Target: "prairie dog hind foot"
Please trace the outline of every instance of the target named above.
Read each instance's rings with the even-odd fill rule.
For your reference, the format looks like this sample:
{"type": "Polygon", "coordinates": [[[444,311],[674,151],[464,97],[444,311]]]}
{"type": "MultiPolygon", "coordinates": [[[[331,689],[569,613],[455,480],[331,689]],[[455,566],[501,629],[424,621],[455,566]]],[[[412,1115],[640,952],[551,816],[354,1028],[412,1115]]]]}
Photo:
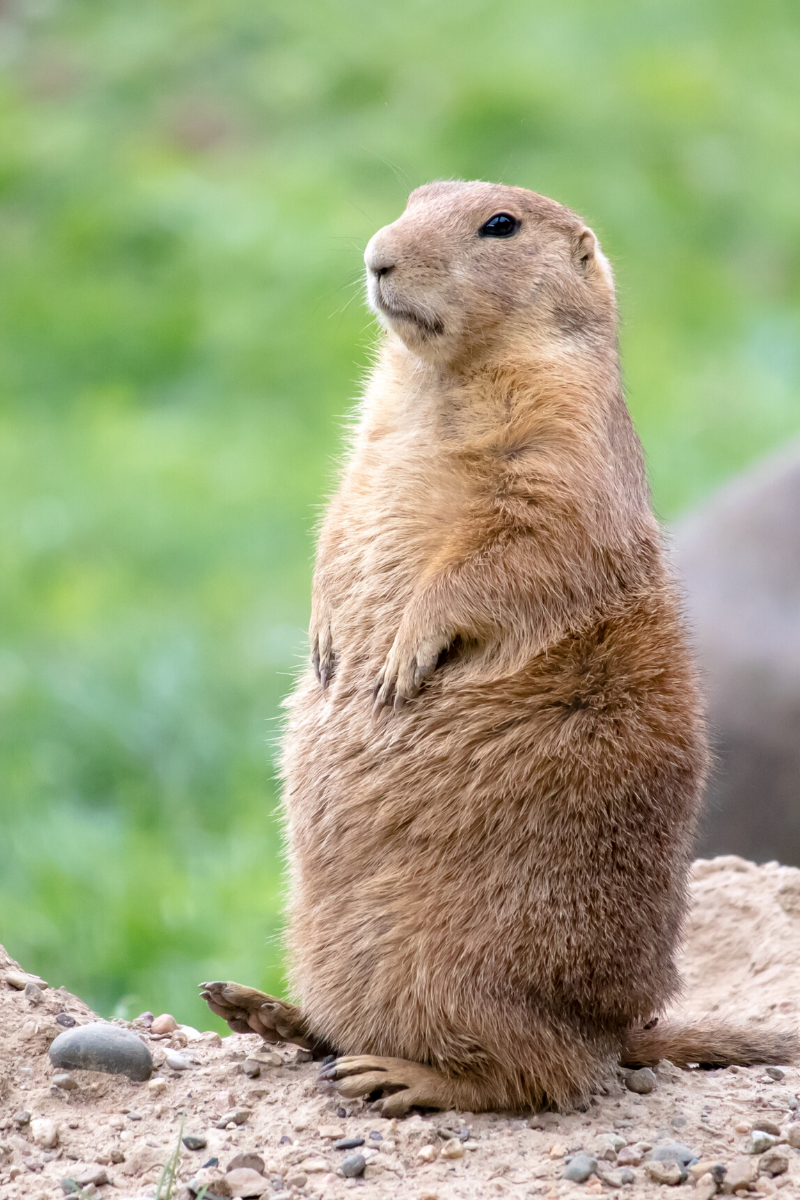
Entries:
{"type": "Polygon", "coordinates": [[[216,981],[201,984],[201,997],[206,1000],[212,1012],[223,1018],[235,1033],[258,1033],[266,1042],[288,1042],[309,1050],[317,1057],[323,1057],[330,1053],[331,1048],[310,1032],[305,1016],[298,1007],[256,989],[232,982],[216,981]]]}
{"type": "Polygon", "coordinates": [[[380,1110],[382,1116],[390,1118],[404,1116],[413,1108],[451,1109],[465,1107],[464,1080],[455,1080],[436,1068],[408,1060],[368,1055],[342,1057],[323,1067],[317,1078],[321,1084],[345,1099],[382,1095],[380,1110]]]}

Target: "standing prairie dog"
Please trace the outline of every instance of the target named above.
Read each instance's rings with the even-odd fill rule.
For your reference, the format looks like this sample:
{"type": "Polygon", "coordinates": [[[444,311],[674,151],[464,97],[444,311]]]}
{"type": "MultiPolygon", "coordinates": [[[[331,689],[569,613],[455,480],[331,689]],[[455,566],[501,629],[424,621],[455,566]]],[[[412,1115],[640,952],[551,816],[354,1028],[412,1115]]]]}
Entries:
{"type": "Polygon", "coordinates": [[[417,189],[400,219],[376,233],[365,251],[369,300],[386,329],[339,488],[321,529],[313,588],[312,661],[292,694],[284,746],[285,801],[291,870],[289,949],[299,1008],[237,984],[203,984],[207,1000],[234,1028],[340,1055],[320,1076],[344,1097],[381,1096],[384,1115],[401,1115],[412,1106],[488,1110],[567,1106],[583,1101],[619,1063],[782,1061],[794,1054],[793,1036],[653,1022],[678,990],[674,955],[686,904],[687,868],[707,762],[703,715],[676,591],[650,504],[641,451],[620,390],[613,278],[594,235],[573,212],[526,189],[448,181],[417,189]]]}

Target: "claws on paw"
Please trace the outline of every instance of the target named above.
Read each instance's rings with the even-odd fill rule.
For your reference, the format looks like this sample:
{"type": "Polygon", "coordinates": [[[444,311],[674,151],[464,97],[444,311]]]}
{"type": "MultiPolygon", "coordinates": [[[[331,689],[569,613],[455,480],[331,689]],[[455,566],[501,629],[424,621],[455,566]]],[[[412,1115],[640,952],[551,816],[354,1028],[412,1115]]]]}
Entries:
{"type": "Polygon", "coordinates": [[[338,1058],[320,1071],[318,1078],[319,1082],[345,1099],[381,1095],[380,1110],[384,1116],[401,1116],[413,1107],[436,1108],[443,1106],[443,1090],[446,1086],[446,1078],[436,1069],[406,1060],[364,1055],[338,1058]]]}
{"type": "Polygon", "coordinates": [[[269,1042],[288,1041],[310,1050],[316,1045],[308,1034],[304,1017],[296,1007],[255,989],[229,982],[217,981],[201,984],[201,997],[206,1001],[213,1012],[224,1019],[235,1032],[246,1033],[255,1032],[269,1042]]]}
{"type": "Polygon", "coordinates": [[[436,635],[413,646],[403,641],[398,635],[383,667],[377,677],[373,692],[373,712],[376,716],[386,707],[393,707],[396,712],[408,701],[416,697],[424,684],[434,673],[441,653],[450,642],[445,635],[436,635]]]}

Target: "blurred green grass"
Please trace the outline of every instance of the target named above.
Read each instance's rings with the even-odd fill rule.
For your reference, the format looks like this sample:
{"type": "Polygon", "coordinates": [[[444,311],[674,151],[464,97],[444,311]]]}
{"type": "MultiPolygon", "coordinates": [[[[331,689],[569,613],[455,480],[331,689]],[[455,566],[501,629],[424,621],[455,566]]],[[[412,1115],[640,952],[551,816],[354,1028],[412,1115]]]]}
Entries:
{"type": "Polygon", "coordinates": [[[800,11],[777,0],[635,0],[473,3],[237,0],[6,0],[0,9],[0,941],[29,968],[78,992],[105,1013],[170,1009],[182,1020],[209,1023],[192,990],[197,979],[221,976],[281,988],[281,852],[272,763],[280,699],[305,651],[313,523],[334,476],[343,425],[374,337],[360,301],[361,251],[371,232],[400,213],[409,188],[434,177],[492,178],[533,187],[577,208],[596,229],[617,270],[623,316],[622,347],[631,407],[646,446],[657,509],[667,519],[702,499],[717,483],[800,428],[800,11]]]}

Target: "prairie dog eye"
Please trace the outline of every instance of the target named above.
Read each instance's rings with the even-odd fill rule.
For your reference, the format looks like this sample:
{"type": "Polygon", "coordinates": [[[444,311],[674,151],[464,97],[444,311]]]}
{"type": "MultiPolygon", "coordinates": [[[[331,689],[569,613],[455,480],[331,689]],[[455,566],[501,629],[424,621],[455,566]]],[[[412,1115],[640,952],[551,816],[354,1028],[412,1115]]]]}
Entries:
{"type": "Polygon", "coordinates": [[[478,230],[478,237],[487,237],[504,238],[512,236],[520,226],[520,221],[510,214],[502,212],[491,216],[478,230]]]}

